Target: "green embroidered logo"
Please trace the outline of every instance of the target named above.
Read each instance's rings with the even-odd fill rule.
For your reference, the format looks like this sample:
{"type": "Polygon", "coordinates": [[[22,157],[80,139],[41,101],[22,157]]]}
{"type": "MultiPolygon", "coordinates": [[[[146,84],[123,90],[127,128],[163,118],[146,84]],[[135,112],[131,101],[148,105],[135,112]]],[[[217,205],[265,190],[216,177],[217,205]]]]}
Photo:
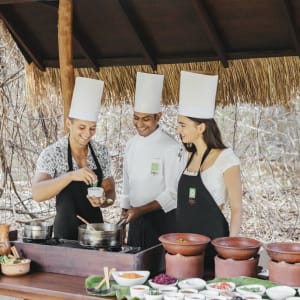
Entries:
{"type": "Polygon", "coordinates": [[[189,198],[191,199],[195,199],[196,197],[196,188],[189,188],[189,198]]]}

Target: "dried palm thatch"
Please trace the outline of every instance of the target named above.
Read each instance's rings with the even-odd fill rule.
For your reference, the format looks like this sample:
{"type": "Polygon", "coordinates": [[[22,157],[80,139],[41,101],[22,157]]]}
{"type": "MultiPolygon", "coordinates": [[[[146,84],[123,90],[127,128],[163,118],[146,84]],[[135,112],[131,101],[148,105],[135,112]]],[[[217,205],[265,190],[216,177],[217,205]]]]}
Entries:
{"type": "MultiPolygon", "coordinates": [[[[159,65],[157,73],[165,75],[165,81],[163,95],[164,104],[178,104],[180,70],[185,70],[216,73],[219,74],[219,84],[217,98],[217,104],[225,105],[239,103],[247,103],[258,104],[266,106],[273,105],[280,105],[289,106],[289,100],[300,95],[300,61],[299,57],[280,57],[276,58],[266,58],[235,60],[229,62],[229,68],[223,68],[219,61],[164,65],[159,65]]],[[[136,72],[139,71],[152,73],[150,66],[142,65],[144,66],[126,66],[102,67],[99,72],[95,72],[93,69],[83,68],[75,70],[75,76],[82,76],[91,78],[102,79],[105,83],[105,89],[102,101],[102,104],[107,105],[125,103],[132,103],[134,98],[136,72]]],[[[57,99],[61,99],[60,76],[59,69],[48,68],[45,72],[41,72],[33,64],[26,65],[27,87],[29,103],[35,106],[41,104],[41,102],[50,97],[54,90],[58,96],[57,99]]]]}

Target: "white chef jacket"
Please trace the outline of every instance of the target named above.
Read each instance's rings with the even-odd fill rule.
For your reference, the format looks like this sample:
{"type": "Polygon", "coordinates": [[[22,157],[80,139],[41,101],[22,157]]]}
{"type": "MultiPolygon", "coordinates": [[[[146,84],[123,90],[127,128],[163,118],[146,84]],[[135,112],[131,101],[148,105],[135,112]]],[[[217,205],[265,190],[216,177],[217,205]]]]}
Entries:
{"type": "Polygon", "coordinates": [[[177,207],[177,196],[178,180],[180,171],[179,154],[180,146],[178,142],[165,133],[158,127],[153,133],[148,136],[144,137],[137,134],[127,142],[123,164],[123,190],[120,204],[121,208],[128,209],[131,207],[138,207],[149,203],[155,200],[157,200],[165,212],[169,212],[177,207]]]}

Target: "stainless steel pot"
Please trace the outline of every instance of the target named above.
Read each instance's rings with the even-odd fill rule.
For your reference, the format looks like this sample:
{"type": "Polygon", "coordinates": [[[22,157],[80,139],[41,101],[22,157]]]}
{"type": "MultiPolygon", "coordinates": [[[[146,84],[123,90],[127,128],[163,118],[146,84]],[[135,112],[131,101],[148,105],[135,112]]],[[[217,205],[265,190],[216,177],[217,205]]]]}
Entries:
{"type": "Polygon", "coordinates": [[[32,222],[26,223],[24,229],[24,238],[36,240],[44,240],[48,239],[52,237],[53,225],[47,222],[38,221],[34,221],[32,222]]]}
{"type": "Polygon", "coordinates": [[[81,245],[86,246],[104,248],[110,248],[114,247],[115,248],[121,247],[122,243],[122,228],[116,224],[102,223],[92,223],[88,225],[83,224],[78,227],[78,240],[81,245]]]}

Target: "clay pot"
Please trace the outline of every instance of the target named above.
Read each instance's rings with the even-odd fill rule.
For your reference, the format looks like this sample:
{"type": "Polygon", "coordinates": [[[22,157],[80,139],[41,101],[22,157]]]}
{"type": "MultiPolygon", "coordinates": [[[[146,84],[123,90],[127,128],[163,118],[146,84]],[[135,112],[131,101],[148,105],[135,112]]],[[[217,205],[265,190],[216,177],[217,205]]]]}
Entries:
{"type": "Polygon", "coordinates": [[[276,242],[272,243],[266,244],[264,246],[268,254],[272,260],[279,262],[296,263],[300,263],[300,243],[292,242],[276,242]]]}
{"type": "Polygon", "coordinates": [[[299,287],[300,285],[300,264],[296,263],[295,264],[291,264],[284,262],[280,262],[270,261],[269,264],[269,280],[283,285],[287,285],[293,287],[299,287]]]}
{"type": "Polygon", "coordinates": [[[239,276],[256,277],[257,273],[257,268],[258,264],[259,256],[246,260],[242,260],[224,259],[218,256],[215,256],[215,277],[222,277],[226,278],[239,276]]]}
{"type": "Polygon", "coordinates": [[[166,274],[173,277],[178,278],[192,278],[196,277],[198,278],[202,278],[204,273],[204,251],[201,255],[191,256],[184,256],[180,254],[173,255],[166,253],[165,259],[166,261],[166,274]]]}
{"type": "Polygon", "coordinates": [[[203,253],[207,245],[210,241],[209,237],[203,235],[190,233],[168,233],[170,234],[165,234],[159,237],[159,239],[166,251],[171,254],[180,254],[184,256],[193,256],[198,255],[203,253]]]}
{"type": "Polygon", "coordinates": [[[0,224],[0,255],[8,255],[11,251],[9,239],[9,231],[10,225],[8,224],[0,224]]]}
{"type": "Polygon", "coordinates": [[[247,260],[251,258],[256,256],[262,243],[254,239],[243,237],[223,237],[217,238],[211,242],[219,256],[226,259],[230,258],[234,260],[247,260]]]}

